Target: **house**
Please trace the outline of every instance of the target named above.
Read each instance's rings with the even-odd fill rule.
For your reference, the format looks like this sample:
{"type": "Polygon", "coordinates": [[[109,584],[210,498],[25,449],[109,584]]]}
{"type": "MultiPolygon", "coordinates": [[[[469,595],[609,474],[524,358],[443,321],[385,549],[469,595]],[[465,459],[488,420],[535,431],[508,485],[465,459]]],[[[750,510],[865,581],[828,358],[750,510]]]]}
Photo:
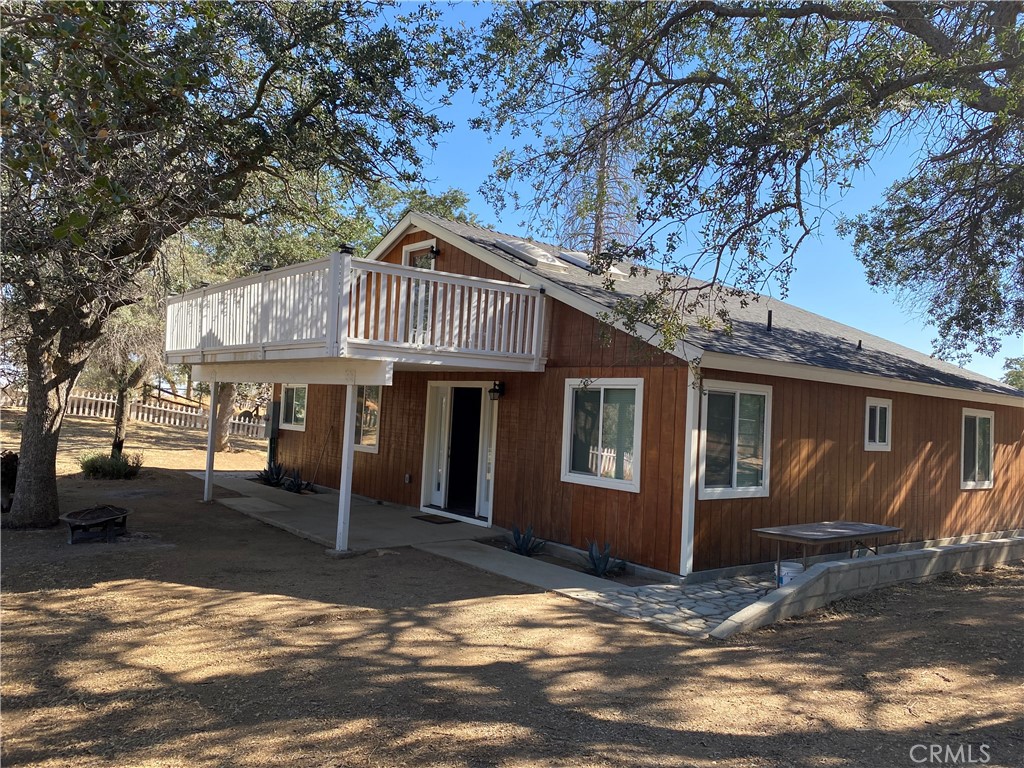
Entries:
{"type": "MultiPolygon", "coordinates": [[[[274,381],[279,411],[276,458],[316,482],[341,488],[337,547],[347,548],[349,492],[457,517],[484,526],[533,526],[537,535],[573,546],[610,542],[616,554],[638,564],[676,574],[771,560],[770,546],[751,532],[757,527],[838,519],[902,526],[902,541],[916,541],[1024,528],[1024,392],[770,298],[732,308],[733,332],[695,330],[670,353],[602,322],[619,297],[641,293],[648,278],[614,274],[614,292],[580,254],[415,212],[405,217],[364,260],[342,254],[195,291],[168,300],[167,360],[192,364],[198,381],[274,381]]],[[[658,343],[654,328],[639,328],[643,338],[658,343]]]]}

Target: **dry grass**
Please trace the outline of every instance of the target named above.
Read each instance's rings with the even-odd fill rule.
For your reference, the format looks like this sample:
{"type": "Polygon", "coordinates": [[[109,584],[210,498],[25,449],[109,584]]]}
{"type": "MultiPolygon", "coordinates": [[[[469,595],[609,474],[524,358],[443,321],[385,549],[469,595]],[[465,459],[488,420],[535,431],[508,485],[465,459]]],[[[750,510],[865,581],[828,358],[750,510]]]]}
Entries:
{"type": "MultiPolygon", "coordinates": [[[[144,466],[151,469],[201,470],[205,468],[206,454],[206,432],[201,430],[139,422],[130,422],[124,451],[129,453],[140,452],[144,457],[144,466]]],[[[95,452],[109,452],[113,434],[113,424],[111,420],[78,416],[66,417],[62,428],[57,464],[58,475],[71,475],[81,472],[78,460],[82,455],[95,452]]],[[[266,440],[233,436],[232,445],[235,450],[229,453],[217,453],[215,461],[216,469],[241,471],[262,469],[266,463],[266,440]]],[[[0,444],[6,449],[18,450],[24,412],[16,409],[5,409],[0,420],[0,444]]]]}

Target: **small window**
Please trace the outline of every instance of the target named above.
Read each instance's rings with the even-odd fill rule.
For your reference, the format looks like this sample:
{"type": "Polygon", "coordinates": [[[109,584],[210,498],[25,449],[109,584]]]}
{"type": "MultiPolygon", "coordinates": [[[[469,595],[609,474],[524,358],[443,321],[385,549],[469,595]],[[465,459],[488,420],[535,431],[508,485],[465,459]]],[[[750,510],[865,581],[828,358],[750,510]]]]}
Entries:
{"type": "Polygon", "coordinates": [[[381,394],[381,385],[359,385],[357,389],[357,394],[355,426],[355,449],[363,452],[378,453],[381,394]]]}
{"type": "Polygon", "coordinates": [[[764,497],[769,495],[769,450],[772,388],[767,386],[716,381],[706,381],[703,386],[699,466],[699,495],[700,499],[755,497],[764,497]]]}
{"type": "Polygon", "coordinates": [[[869,397],[866,401],[865,428],[865,441],[864,445],[866,451],[891,451],[892,411],[892,400],[869,397]]]}
{"type": "Polygon", "coordinates": [[[280,426],[285,429],[304,431],[305,425],[307,394],[307,388],[303,385],[292,385],[284,384],[282,388],[282,404],[280,418],[280,426]]]}
{"type": "Polygon", "coordinates": [[[403,246],[402,257],[402,265],[431,270],[435,269],[434,256],[437,245],[436,239],[430,239],[403,246]]]}
{"type": "Polygon", "coordinates": [[[962,464],[961,489],[987,489],[993,487],[993,412],[970,409],[963,409],[962,422],[962,464]]]}
{"type": "Polygon", "coordinates": [[[640,450],[643,390],[643,379],[597,379],[593,380],[566,380],[561,481],[636,492],[640,491],[640,450]]]}

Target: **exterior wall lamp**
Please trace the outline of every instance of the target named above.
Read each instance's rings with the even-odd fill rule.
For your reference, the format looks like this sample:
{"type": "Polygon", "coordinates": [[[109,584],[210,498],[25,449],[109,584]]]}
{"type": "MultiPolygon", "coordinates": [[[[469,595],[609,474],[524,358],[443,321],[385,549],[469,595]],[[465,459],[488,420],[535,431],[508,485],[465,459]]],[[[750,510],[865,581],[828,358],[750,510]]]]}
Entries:
{"type": "Polygon", "coordinates": [[[495,381],[492,387],[488,391],[488,396],[491,401],[496,401],[505,394],[505,383],[502,381],[495,381]]]}

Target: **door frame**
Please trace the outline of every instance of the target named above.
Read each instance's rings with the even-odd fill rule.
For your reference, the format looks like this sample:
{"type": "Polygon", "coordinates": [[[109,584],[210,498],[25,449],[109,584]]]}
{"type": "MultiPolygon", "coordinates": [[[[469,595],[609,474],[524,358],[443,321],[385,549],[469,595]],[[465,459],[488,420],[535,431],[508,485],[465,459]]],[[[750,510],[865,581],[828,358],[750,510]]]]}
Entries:
{"type": "MultiPolygon", "coordinates": [[[[420,507],[423,512],[441,515],[464,522],[490,528],[493,523],[493,508],[498,401],[491,401],[486,392],[493,386],[493,380],[481,381],[446,380],[442,381],[428,381],[424,435],[420,507]],[[445,438],[445,462],[450,441],[451,393],[452,388],[472,388],[481,390],[481,410],[475,510],[477,517],[471,517],[447,511],[432,503],[434,478],[439,468],[436,448],[439,439],[445,438]],[[438,400],[442,391],[447,391],[449,405],[445,412],[439,413],[438,400]]],[[[444,482],[448,482],[446,465],[444,482]]]]}

